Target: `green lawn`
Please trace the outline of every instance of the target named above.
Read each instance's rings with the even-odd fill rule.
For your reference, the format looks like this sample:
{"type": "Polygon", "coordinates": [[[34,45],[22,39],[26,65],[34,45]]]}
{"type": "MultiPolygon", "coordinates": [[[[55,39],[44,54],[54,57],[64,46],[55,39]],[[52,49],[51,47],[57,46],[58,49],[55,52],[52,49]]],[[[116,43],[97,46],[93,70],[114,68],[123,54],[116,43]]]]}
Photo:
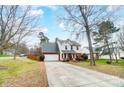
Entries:
{"type": "Polygon", "coordinates": [[[98,60],[96,60],[96,66],[90,66],[90,63],[88,62],[68,62],[71,64],[82,67],[97,71],[105,73],[112,75],[118,76],[119,77],[124,78],[124,60],[119,60],[119,61],[117,64],[114,60],[112,64],[106,64],[106,61],[108,60],[102,59],[98,60]]]}
{"type": "MultiPolygon", "coordinates": [[[[36,84],[37,81],[37,83],[41,82],[41,66],[40,64],[42,63],[38,62],[25,58],[17,58],[17,60],[12,60],[14,59],[7,57],[9,58],[0,59],[0,68],[4,68],[2,69],[0,69],[0,86],[11,86],[11,84],[14,84],[14,82],[17,83],[17,82],[21,84],[21,85],[16,84],[18,85],[17,86],[40,86],[41,84],[40,85],[36,84]],[[27,80],[27,82],[28,84],[23,83],[26,82],[25,80],[27,80]],[[10,85],[6,84],[9,83],[10,85]],[[29,80],[30,79],[32,80],[29,80]]],[[[17,85],[14,85],[15,87],[17,85]]]]}
{"type": "Polygon", "coordinates": [[[12,57],[12,55],[0,55],[0,57],[12,57]]]}

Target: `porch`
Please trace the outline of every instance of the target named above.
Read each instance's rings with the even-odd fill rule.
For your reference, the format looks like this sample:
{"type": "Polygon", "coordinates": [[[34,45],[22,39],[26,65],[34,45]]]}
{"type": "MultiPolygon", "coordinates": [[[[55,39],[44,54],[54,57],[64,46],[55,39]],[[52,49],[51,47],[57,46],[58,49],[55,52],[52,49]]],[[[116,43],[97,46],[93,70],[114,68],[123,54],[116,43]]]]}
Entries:
{"type": "Polygon", "coordinates": [[[77,53],[74,51],[63,51],[60,55],[60,60],[65,61],[63,60],[71,61],[69,60],[74,60],[74,61],[81,57],[81,53],[77,53]]]}

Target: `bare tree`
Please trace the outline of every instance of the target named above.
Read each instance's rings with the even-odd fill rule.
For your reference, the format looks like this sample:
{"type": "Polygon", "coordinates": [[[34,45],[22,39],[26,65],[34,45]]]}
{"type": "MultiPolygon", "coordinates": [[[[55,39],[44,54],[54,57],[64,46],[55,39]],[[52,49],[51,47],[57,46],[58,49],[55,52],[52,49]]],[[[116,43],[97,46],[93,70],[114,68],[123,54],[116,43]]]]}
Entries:
{"type": "Polygon", "coordinates": [[[108,13],[107,8],[109,6],[95,6],[79,5],[75,5],[77,6],[71,5],[73,6],[64,6],[64,10],[66,11],[64,15],[63,16],[65,17],[60,17],[60,21],[61,19],[64,24],[67,31],[71,31],[73,33],[77,35],[75,36],[79,37],[81,34],[82,36],[82,33],[86,32],[86,34],[88,42],[90,54],[90,65],[95,65],[94,52],[93,54],[92,40],[91,35],[92,37],[92,31],[95,30],[96,30],[98,24],[107,18],[110,18],[112,14],[113,14],[115,13],[111,13],[114,11],[110,12],[110,10],[108,13]]]}
{"type": "Polygon", "coordinates": [[[25,37],[31,33],[35,31],[36,30],[32,30],[38,25],[38,22],[39,16],[32,16],[30,15],[31,7],[32,6],[19,6],[15,5],[9,6],[3,5],[1,6],[0,7],[0,52],[2,53],[3,50],[13,46],[16,46],[15,51],[14,60],[16,57],[16,51],[20,42],[22,41],[24,37],[25,37]],[[11,45],[8,44],[11,43],[11,45]]]}
{"type": "MultiPolygon", "coordinates": [[[[20,44],[19,42],[18,49],[16,51],[18,52],[16,52],[19,56],[21,54],[25,54],[26,55],[29,51],[29,49],[26,43],[27,42],[21,42],[20,44]]],[[[16,45],[14,48],[14,46],[11,48],[15,49],[16,45]]]]}

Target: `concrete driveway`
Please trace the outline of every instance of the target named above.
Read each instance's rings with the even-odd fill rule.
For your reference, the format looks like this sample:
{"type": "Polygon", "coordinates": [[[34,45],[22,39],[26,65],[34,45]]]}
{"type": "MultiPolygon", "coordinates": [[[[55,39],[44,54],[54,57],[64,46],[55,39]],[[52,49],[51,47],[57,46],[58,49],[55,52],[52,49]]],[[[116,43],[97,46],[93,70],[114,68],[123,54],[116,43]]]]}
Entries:
{"type": "Polygon", "coordinates": [[[123,87],[124,85],[124,79],[121,79],[117,77],[113,76],[98,72],[83,68],[69,64],[61,62],[45,62],[47,75],[48,79],[49,86],[52,87],[117,87],[115,86],[119,87],[123,87]]]}

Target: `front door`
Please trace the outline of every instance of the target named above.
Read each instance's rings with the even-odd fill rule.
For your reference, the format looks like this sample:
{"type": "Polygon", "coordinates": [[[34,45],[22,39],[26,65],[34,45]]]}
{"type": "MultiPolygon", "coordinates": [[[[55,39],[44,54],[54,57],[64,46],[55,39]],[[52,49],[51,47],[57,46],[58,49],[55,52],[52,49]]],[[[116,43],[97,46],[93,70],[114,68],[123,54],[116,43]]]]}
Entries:
{"type": "Polygon", "coordinates": [[[68,55],[69,60],[72,60],[72,56],[73,55],[69,54],[68,55]]]}

